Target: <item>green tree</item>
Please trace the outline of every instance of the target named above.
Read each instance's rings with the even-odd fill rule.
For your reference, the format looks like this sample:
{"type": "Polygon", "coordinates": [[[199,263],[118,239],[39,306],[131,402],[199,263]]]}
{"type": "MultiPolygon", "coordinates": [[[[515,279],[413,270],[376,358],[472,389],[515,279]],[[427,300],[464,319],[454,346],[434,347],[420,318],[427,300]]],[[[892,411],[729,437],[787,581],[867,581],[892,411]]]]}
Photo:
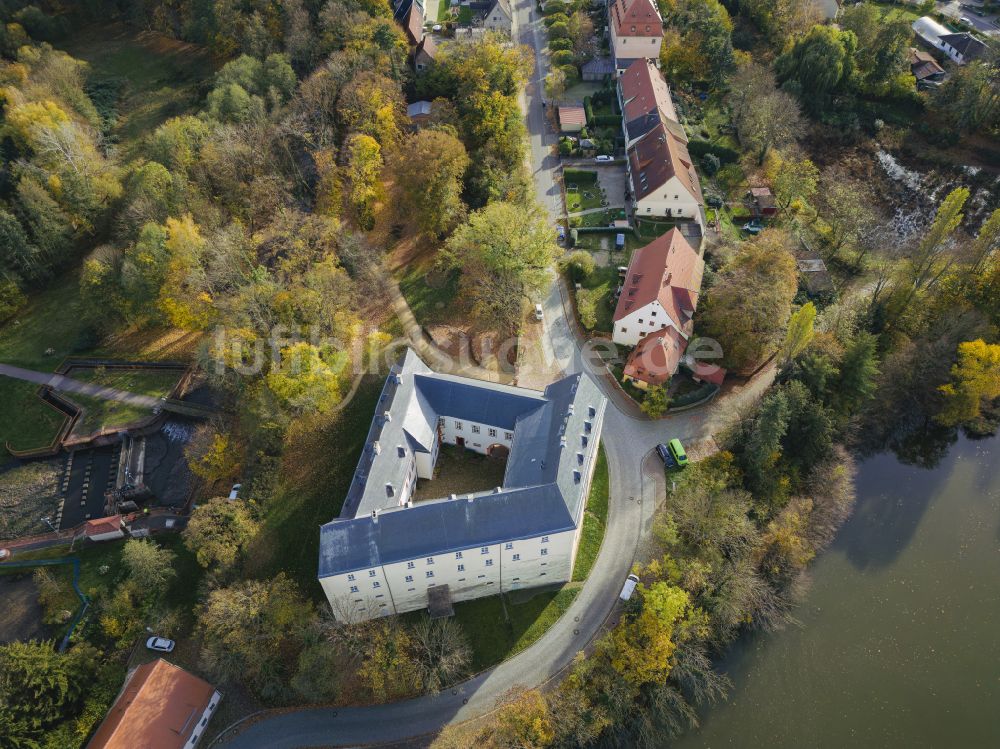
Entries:
{"type": "Polygon", "coordinates": [[[85,701],[87,693],[98,667],[99,652],[87,643],[77,644],[65,654],[58,654],[51,642],[30,641],[26,642],[15,642],[0,646],[0,723],[5,741],[15,746],[34,747],[41,745],[48,731],[57,724],[78,713],[85,701]]]}
{"type": "Polygon", "coordinates": [[[988,60],[977,60],[955,68],[935,95],[932,105],[935,111],[955,128],[964,133],[987,132],[1000,126],[1000,63],[988,60]]]}
{"type": "Polygon", "coordinates": [[[298,413],[309,412],[326,413],[340,403],[341,397],[340,379],[348,359],[343,353],[329,346],[320,347],[303,341],[287,346],[280,351],[280,361],[267,375],[265,380],[269,390],[283,407],[298,413]]]}
{"type": "Polygon", "coordinates": [[[733,449],[737,465],[743,473],[743,483],[754,497],[755,502],[765,507],[780,500],[779,473],[776,468],[781,457],[781,445],[789,427],[790,411],[787,394],[782,390],[777,390],[765,396],[753,414],[740,422],[733,436],[733,449]]]}
{"type": "Polygon", "coordinates": [[[806,349],[814,335],[814,323],[816,316],[816,309],[812,302],[808,302],[790,315],[782,352],[782,360],[786,363],[790,362],[806,349]]]}
{"type": "Polygon", "coordinates": [[[778,82],[796,94],[805,108],[814,114],[819,114],[828,107],[832,95],[848,85],[854,73],[854,57],[857,45],[857,39],[852,31],[839,31],[836,27],[816,25],[806,35],[796,40],[791,49],[776,60],[775,67],[778,82]]]}
{"type": "Polygon", "coordinates": [[[804,125],[798,101],[789,93],[775,88],[774,76],[769,67],[754,63],[741,66],[733,77],[729,99],[735,127],[741,144],[757,153],[757,164],[763,164],[770,149],[783,147],[792,143],[804,133],[804,125]]]}
{"type": "Polygon", "coordinates": [[[797,273],[794,259],[788,249],[788,236],[777,230],[769,229],[743,245],[740,252],[722,268],[709,292],[701,317],[704,334],[715,339],[721,344],[727,366],[741,371],[756,364],[781,343],[797,286],[797,273]]]}
{"type": "Polygon", "coordinates": [[[947,426],[954,426],[979,419],[983,403],[992,401],[1000,396],[1000,345],[987,343],[981,339],[960,343],[958,349],[958,362],[952,367],[951,376],[952,382],[942,385],[939,389],[944,398],[944,405],[937,417],[938,421],[947,426]]]}
{"type": "MultiPolygon", "coordinates": [[[[885,96],[895,87],[902,88],[900,81],[909,77],[908,51],[913,37],[913,32],[909,20],[899,17],[891,20],[883,18],[879,9],[869,3],[860,3],[844,9],[838,20],[842,29],[853,32],[857,39],[855,62],[860,85],[863,91],[878,96],[885,96]]],[[[913,81],[908,79],[906,88],[912,91],[913,81]]]]}
{"type": "Polygon", "coordinates": [[[563,256],[560,261],[560,266],[569,277],[570,282],[578,283],[588,278],[596,270],[596,263],[594,259],[593,254],[585,250],[577,250],[563,256]]]}
{"type": "Polygon", "coordinates": [[[840,374],[837,387],[833,397],[835,406],[841,414],[851,414],[874,394],[878,372],[878,364],[877,339],[871,334],[863,332],[858,334],[846,349],[840,365],[840,374]]]}
{"type": "Polygon", "coordinates": [[[214,565],[227,567],[233,564],[247,545],[258,534],[259,528],[244,501],[231,501],[220,496],[198,505],[192,513],[182,535],[186,547],[195,554],[199,565],[207,568],[214,565]]]}
{"type": "Polygon", "coordinates": [[[652,418],[658,418],[664,414],[668,408],[670,403],[670,399],[666,385],[654,385],[647,388],[640,407],[643,413],[652,418]]]}
{"type": "Polygon", "coordinates": [[[513,333],[519,325],[522,300],[528,299],[542,290],[549,280],[549,271],[558,250],[551,228],[536,205],[526,207],[497,201],[472,214],[467,222],[456,230],[442,251],[442,262],[447,267],[459,269],[461,294],[470,306],[472,315],[479,323],[506,333],[513,333]]]}
{"type": "Polygon", "coordinates": [[[456,136],[453,128],[445,128],[420,130],[406,139],[402,148],[405,158],[396,159],[393,164],[399,189],[401,217],[412,217],[421,231],[433,237],[448,233],[464,218],[466,210],[461,198],[463,176],[470,163],[463,144],[456,136]]]}
{"type": "Polygon", "coordinates": [[[780,209],[787,210],[796,205],[807,202],[815,194],[819,177],[819,171],[813,162],[807,158],[798,159],[786,156],[777,151],[771,151],[765,164],[765,172],[772,185],[776,203],[780,209]]]}
{"type": "Polygon", "coordinates": [[[676,0],[666,18],[669,24],[682,32],[681,43],[686,47],[697,50],[706,65],[698,72],[698,77],[717,85],[721,83],[734,64],[733,49],[731,37],[733,25],[727,10],[718,0],[676,0]]]}
{"type": "Polygon", "coordinates": [[[497,709],[489,714],[485,724],[476,735],[475,745],[488,749],[540,749],[551,746],[557,734],[545,698],[538,690],[527,690],[523,688],[514,687],[497,700],[497,709]]]}
{"type": "Polygon", "coordinates": [[[127,571],[129,580],[137,589],[140,595],[154,597],[164,592],[177,573],[174,567],[176,555],[168,549],[159,547],[156,543],[146,540],[129,539],[122,549],[122,562],[127,571]]]}

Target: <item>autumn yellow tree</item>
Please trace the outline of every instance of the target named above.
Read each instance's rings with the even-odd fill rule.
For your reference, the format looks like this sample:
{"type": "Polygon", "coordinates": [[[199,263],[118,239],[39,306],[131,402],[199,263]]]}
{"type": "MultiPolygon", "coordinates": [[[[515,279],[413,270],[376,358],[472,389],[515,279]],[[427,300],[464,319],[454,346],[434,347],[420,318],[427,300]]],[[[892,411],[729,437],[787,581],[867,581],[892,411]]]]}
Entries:
{"type": "Polygon", "coordinates": [[[346,354],[327,347],[319,347],[306,342],[299,342],[281,349],[280,363],[266,375],[266,385],[284,407],[297,411],[314,410],[325,414],[341,401],[340,378],[346,363],[346,354]]]}
{"type": "Polygon", "coordinates": [[[157,304],[171,325],[188,330],[203,330],[208,327],[213,313],[213,301],[202,263],[207,249],[207,243],[202,236],[199,227],[189,213],[180,219],[168,218],[166,222],[166,239],[164,245],[168,257],[166,269],[157,304]]]}
{"type": "Polygon", "coordinates": [[[987,344],[982,338],[973,341],[960,343],[958,349],[958,360],[951,370],[952,381],[940,387],[940,391],[944,397],[944,405],[937,418],[943,424],[952,426],[979,419],[983,403],[1000,397],[1000,344],[987,344]]]}
{"type": "Polygon", "coordinates": [[[487,749],[542,749],[553,745],[556,736],[555,727],[544,696],[537,690],[528,690],[521,687],[514,687],[502,696],[497,703],[497,710],[487,718],[489,724],[477,735],[475,745],[487,749]]]}
{"type": "Polygon", "coordinates": [[[352,136],[347,145],[348,158],[347,177],[350,186],[349,199],[359,224],[364,229],[370,230],[374,225],[375,206],[382,196],[381,172],[383,165],[381,148],[377,140],[367,135],[357,134],[352,136]]]}

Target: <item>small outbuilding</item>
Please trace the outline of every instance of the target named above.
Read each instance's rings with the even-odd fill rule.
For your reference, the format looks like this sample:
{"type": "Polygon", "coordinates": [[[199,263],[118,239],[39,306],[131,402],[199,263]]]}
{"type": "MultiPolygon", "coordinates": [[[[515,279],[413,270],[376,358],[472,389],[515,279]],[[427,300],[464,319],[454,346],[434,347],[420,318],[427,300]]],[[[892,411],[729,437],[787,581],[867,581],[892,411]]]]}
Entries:
{"type": "Polygon", "coordinates": [[[558,115],[561,132],[579,132],[586,126],[586,113],[584,107],[580,106],[560,106],[558,109],[558,115]]]}
{"type": "Polygon", "coordinates": [[[122,538],[125,536],[121,514],[108,517],[89,520],[84,523],[83,533],[89,540],[97,542],[122,538]]]}
{"type": "Polygon", "coordinates": [[[945,75],[945,71],[932,56],[927,52],[913,48],[909,48],[909,61],[911,72],[918,83],[929,81],[939,81],[943,79],[945,75]]]}
{"type": "Polygon", "coordinates": [[[777,206],[772,192],[769,187],[764,186],[762,187],[752,187],[747,193],[747,199],[753,212],[754,218],[769,217],[773,217],[777,212],[777,206]]]}
{"type": "Polygon", "coordinates": [[[424,100],[407,105],[407,115],[412,122],[418,127],[427,123],[430,119],[432,111],[432,102],[424,100]]]}
{"type": "Polygon", "coordinates": [[[581,66],[581,76],[583,81],[598,82],[605,80],[608,76],[613,76],[615,72],[614,62],[610,58],[604,57],[596,57],[581,66]]]}

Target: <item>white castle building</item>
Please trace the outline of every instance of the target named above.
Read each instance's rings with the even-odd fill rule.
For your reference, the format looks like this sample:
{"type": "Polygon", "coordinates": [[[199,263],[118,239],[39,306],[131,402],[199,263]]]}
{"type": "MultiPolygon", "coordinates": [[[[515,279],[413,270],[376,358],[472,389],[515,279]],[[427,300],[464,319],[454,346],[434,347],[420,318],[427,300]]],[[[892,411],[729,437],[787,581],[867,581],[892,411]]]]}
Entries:
{"type": "Polygon", "coordinates": [[[577,374],[558,380],[542,392],[432,372],[411,349],[400,364],[394,366],[383,388],[365,446],[340,516],[321,527],[318,577],[338,621],[357,621],[424,608],[433,600],[439,605],[526,588],[566,582],[571,579],[607,401],[591,379],[577,374]],[[454,445],[498,458],[508,456],[502,485],[477,493],[413,502],[417,479],[431,480],[441,444],[454,445]]]}

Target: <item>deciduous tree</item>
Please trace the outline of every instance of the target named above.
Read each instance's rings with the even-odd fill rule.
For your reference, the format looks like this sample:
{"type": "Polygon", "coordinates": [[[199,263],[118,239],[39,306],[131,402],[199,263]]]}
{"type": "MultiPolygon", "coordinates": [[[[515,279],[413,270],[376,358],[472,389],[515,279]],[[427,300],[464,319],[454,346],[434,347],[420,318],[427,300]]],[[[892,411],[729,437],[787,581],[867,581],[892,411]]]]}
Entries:
{"type": "Polygon", "coordinates": [[[195,554],[200,565],[206,568],[215,565],[226,567],[234,563],[246,545],[257,535],[259,528],[244,501],[230,501],[222,496],[207,501],[197,506],[191,514],[190,519],[182,534],[186,547],[195,554]]]}
{"type": "Polygon", "coordinates": [[[944,405],[937,417],[938,421],[945,425],[952,426],[973,421],[979,417],[983,403],[991,401],[1000,396],[1000,345],[987,343],[981,339],[961,343],[958,348],[958,360],[951,370],[952,381],[938,388],[944,397],[944,405]]]}
{"type": "Polygon", "coordinates": [[[464,218],[466,209],[461,197],[462,179],[470,162],[463,144],[457,137],[452,127],[419,130],[405,140],[398,158],[393,161],[400,194],[401,217],[407,217],[415,222],[419,229],[430,236],[435,237],[448,233],[464,218]]]}

